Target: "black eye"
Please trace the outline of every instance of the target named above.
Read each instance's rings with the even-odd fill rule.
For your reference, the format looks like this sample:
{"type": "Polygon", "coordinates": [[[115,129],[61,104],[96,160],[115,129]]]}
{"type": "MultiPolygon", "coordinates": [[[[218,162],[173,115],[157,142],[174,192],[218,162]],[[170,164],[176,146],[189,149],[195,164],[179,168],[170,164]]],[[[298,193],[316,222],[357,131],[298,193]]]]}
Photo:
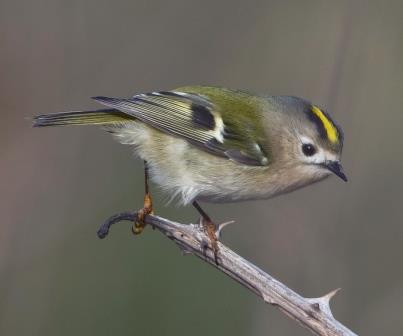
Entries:
{"type": "Polygon", "coordinates": [[[316,152],[316,151],[315,147],[311,144],[303,144],[302,146],[302,150],[304,154],[304,155],[309,156],[313,156],[316,152]]]}

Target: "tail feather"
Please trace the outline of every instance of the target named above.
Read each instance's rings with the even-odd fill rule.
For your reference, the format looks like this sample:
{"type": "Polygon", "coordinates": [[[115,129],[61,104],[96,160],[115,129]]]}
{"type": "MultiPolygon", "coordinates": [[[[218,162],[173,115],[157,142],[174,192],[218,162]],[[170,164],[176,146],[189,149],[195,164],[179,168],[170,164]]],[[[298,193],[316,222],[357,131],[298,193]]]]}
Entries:
{"type": "Polygon", "coordinates": [[[84,111],[76,111],[64,112],[40,115],[34,117],[33,122],[33,127],[59,126],[74,125],[105,125],[113,123],[122,122],[129,120],[133,120],[133,117],[115,109],[100,109],[102,110],[84,111]]]}

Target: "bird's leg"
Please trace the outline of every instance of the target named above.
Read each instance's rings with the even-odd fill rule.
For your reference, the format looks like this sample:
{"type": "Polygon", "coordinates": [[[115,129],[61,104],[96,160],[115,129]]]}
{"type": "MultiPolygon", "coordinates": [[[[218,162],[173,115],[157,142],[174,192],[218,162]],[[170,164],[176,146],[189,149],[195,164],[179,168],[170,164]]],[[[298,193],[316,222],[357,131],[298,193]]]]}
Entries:
{"type": "Polygon", "coordinates": [[[143,208],[138,211],[137,218],[132,228],[132,232],[137,235],[138,234],[140,234],[143,230],[146,224],[145,223],[145,216],[146,216],[153,213],[152,199],[149,191],[148,180],[148,166],[146,161],[144,161],[145,183],[145,191],[144,204],[143,208]]]}
{"type": "Polygon", "coordinates": [[[209,237],[212,250],[214,254],[214,258],[217,265],[218,265],[218,238],[216,233],[217,233],[218,228],[217,226],[211,219],[207,214],[196,201],[193,201],[192,205],[195,207],[201,216],[201,224],[207,236],[209,237]]]}

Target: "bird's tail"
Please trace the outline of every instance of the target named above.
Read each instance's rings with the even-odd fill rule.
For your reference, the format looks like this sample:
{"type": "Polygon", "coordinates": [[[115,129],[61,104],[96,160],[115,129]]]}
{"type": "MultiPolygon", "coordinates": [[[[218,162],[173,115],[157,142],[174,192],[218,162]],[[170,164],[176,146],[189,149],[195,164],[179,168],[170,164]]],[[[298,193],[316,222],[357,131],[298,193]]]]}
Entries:
{"type": "Polygon", "coordinates": [[[114,109],[100,109],[102,110],[84,111],[76,111],[64,112],[40,115],[34,117],[33,124],[34,127],[56,126],[79,125],[105,125],[122,122],[135,119],[135,118],[118,110],[114,109]]]}

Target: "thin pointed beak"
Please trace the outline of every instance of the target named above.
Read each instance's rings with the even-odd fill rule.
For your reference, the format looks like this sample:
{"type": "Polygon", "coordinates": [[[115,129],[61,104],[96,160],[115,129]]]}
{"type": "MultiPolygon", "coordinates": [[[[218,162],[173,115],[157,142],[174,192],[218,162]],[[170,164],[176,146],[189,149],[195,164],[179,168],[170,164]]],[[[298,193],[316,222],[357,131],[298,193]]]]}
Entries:
{"type": "Polygon", "coordinates": [[[343,169],[339,161],[328,161],[324,163],[323,166],[324,167],[339,177],[344,181],[347,182],[348,180],[346,175],[344,174],[343,169]]]}

